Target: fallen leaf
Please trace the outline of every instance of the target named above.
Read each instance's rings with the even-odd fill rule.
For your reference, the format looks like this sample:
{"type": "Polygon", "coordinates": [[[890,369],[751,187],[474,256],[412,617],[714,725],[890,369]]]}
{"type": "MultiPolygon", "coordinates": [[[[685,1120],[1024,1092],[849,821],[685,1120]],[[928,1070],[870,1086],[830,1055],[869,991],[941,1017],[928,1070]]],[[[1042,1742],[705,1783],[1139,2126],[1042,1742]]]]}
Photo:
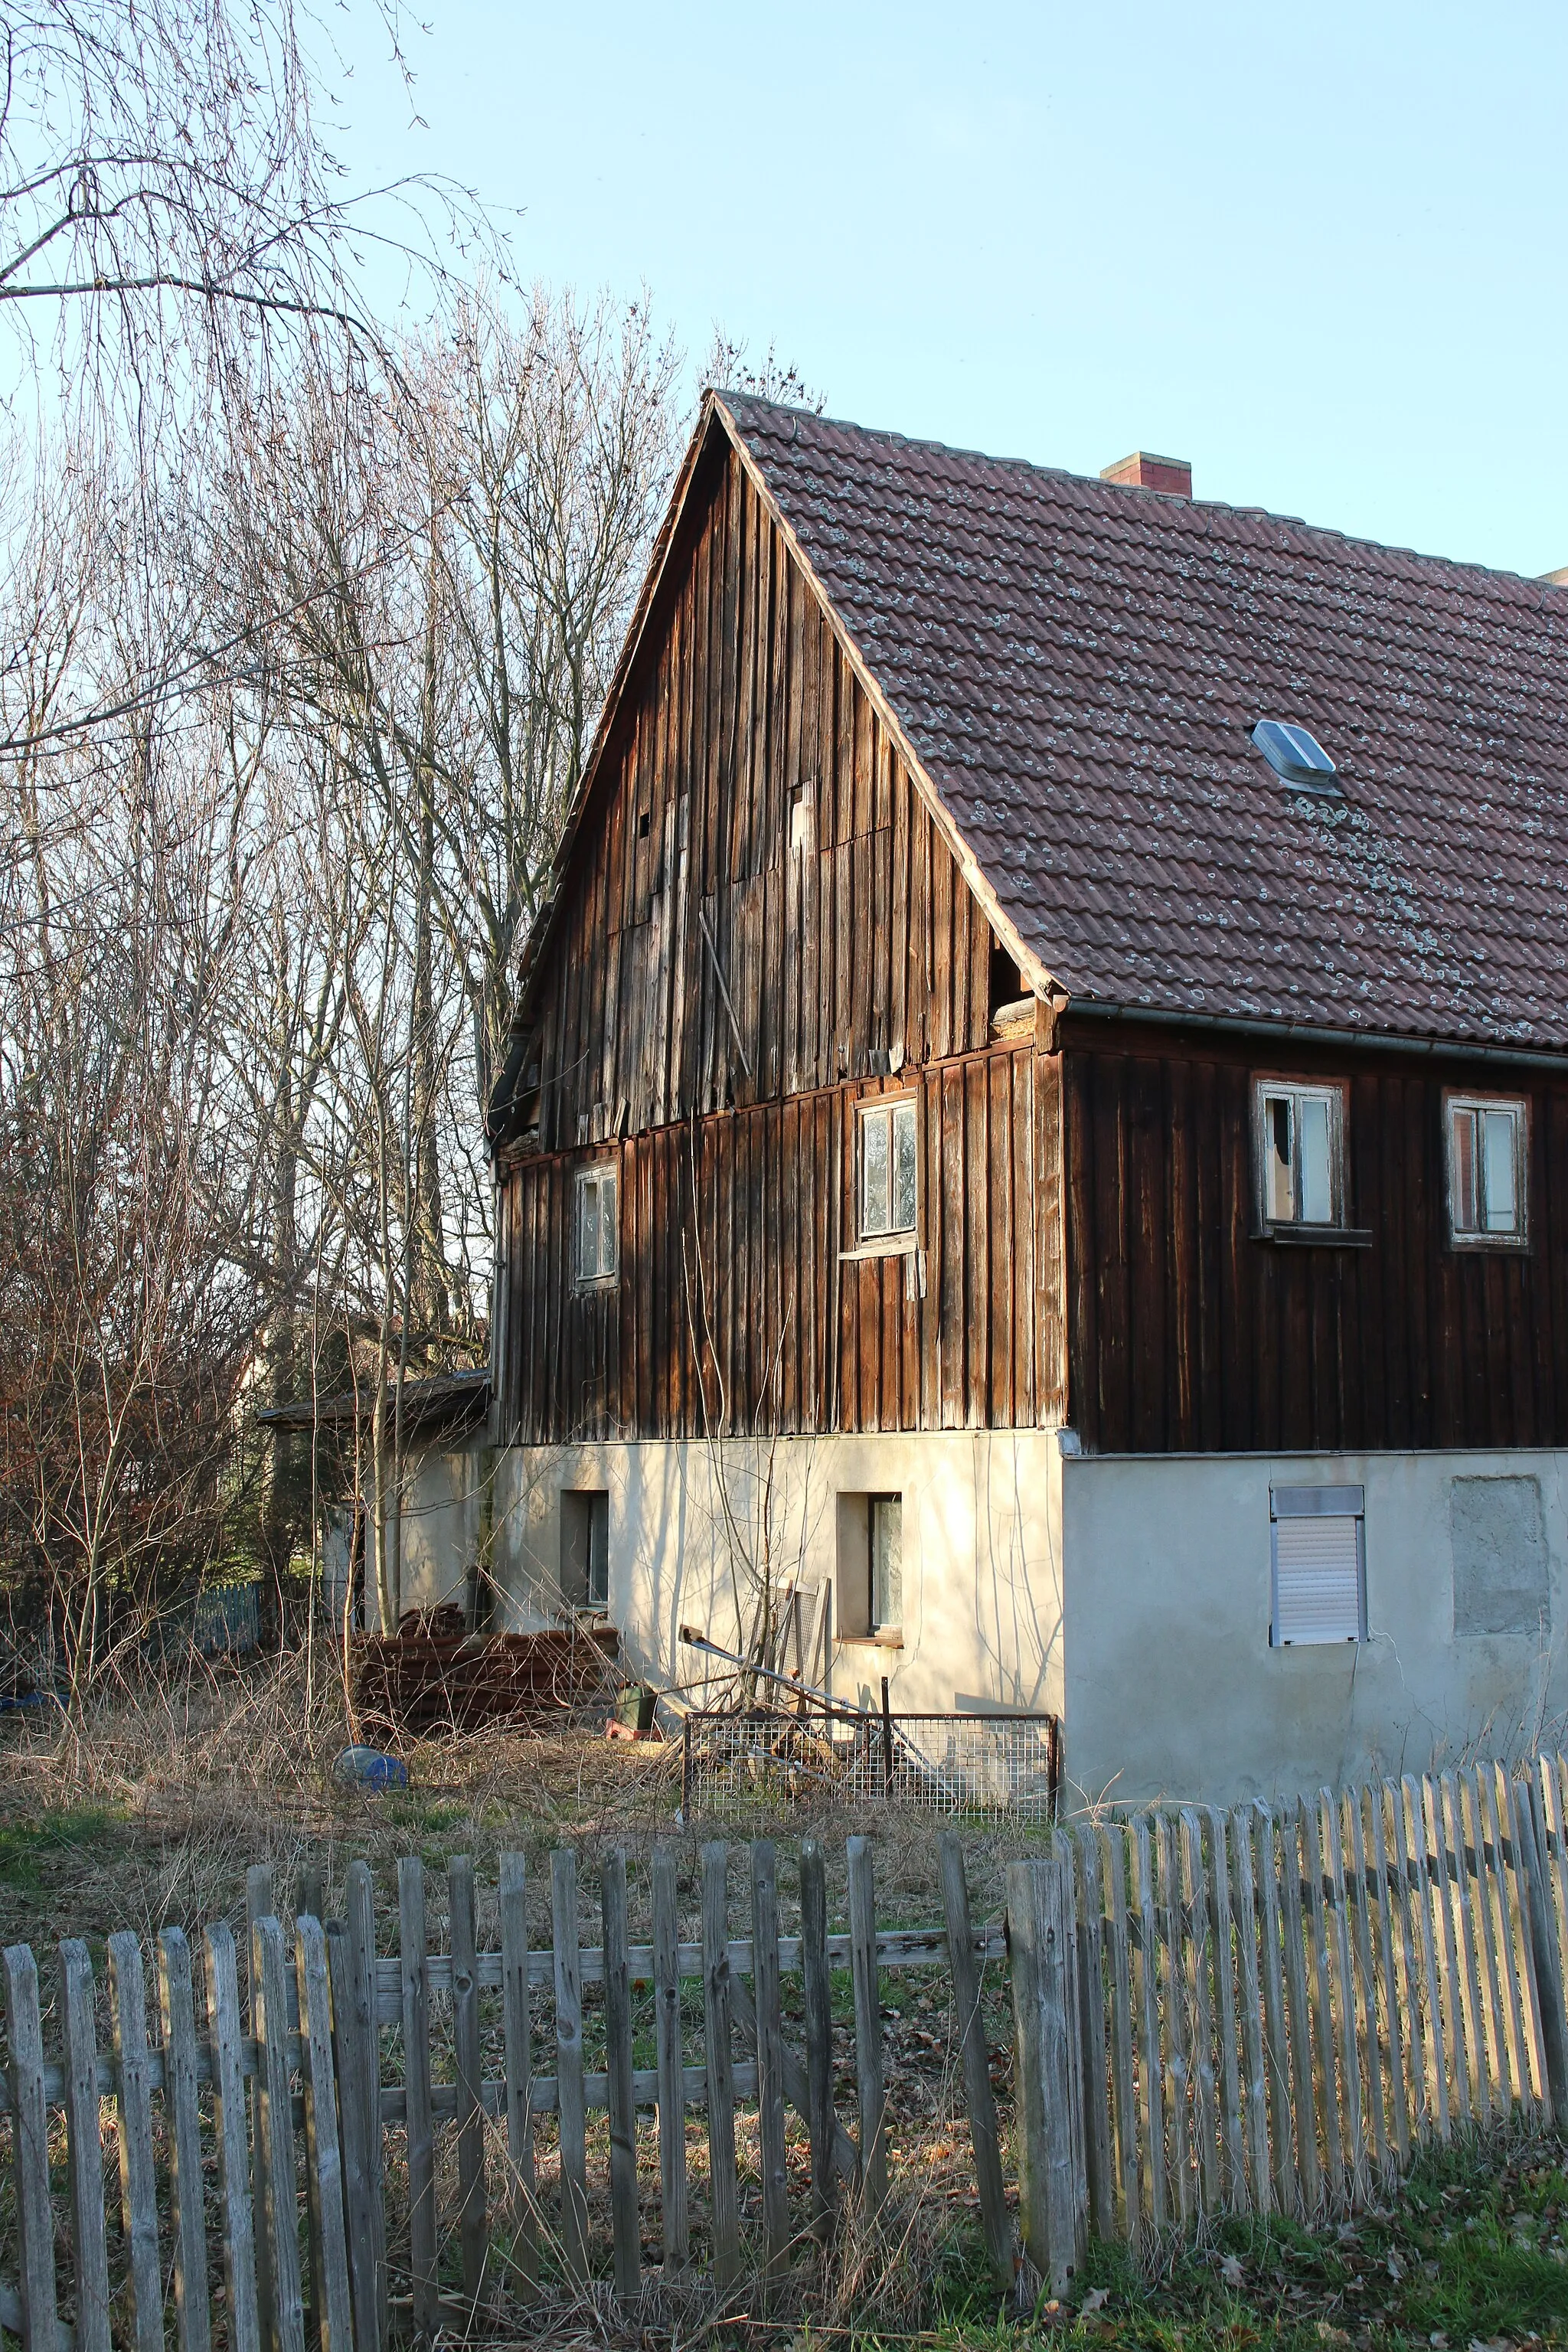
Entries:
{"type": "Polygon", "coordinates": [[[1087,2315],[1100,2311],[1109,2300],[1110,2291],[1102,2287],[1095,2287],[1087,2291],[1080,2306],[1081,2312],[1087,2315]]]}
{"type": "Polygon", "coordinates": [[[1245,2284],[1245,2272],[1240,2260],[1233,2253],[1226,2253],[1221,2264],[1221,2276],[1225,2284],[1231,2288],[1239,2288],[1245,2284]]]}
{"type": "Polygon", "coordinates": [[[1390,2278],[1397,2284],[1404,2277],[1404,2267],[1400,2262],[1396,2252],[1391,2250],[1388,2254],[1386,2267],[1390,2278]]]}

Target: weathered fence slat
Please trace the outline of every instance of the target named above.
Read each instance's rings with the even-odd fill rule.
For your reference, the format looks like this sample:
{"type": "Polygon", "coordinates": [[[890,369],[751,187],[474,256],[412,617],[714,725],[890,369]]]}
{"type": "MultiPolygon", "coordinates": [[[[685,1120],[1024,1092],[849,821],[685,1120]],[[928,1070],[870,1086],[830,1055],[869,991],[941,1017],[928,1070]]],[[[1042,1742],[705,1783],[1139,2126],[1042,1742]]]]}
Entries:
{"type": "Polygon", "coordinates": [[[1138,2116],[1134,2070],[1134,2042],[1131,1943],[1127,1899],[1130,1838],[1125,1829],[1111,1826],[1101,1832],[1110,1900],[1110,1928],[1111,2010],[1111,2056],[1113,2106],[1116,2123],[1120,2210],[1126,2236],[1136,2237],[1140,2224],[1138,2116]]]}
{"type": "MultiPolygon", "coordinates": [[[[346,1929],[352,2000],[348,2011],[335,2021],[338,2032],[352,2034],[357,2052],[360,2109],[356,2135],[368,2208],[368,2230],[364,2242],[351,2241],[351,2258],[370,2271],[370,2303],[357,2352],[384,2352],[389,2335],[389,2291],[387,2284],[384,2143],[380,2110],[380,2033],[376,2000],[376,1943],[373,1878],[368,1864],[357,1859],[348,1866],[345,1883],[346,1929]]],[[[355,2305],[357,2315],[363,2307],[367,2289],[362,2273],[355,2305]]]]}
{"type": "Polygon", "coordinates": [[[1258,1960],[1258,1942],[1251,1810],[1240,1806],[1230,1816],[1228,1842],[1239,1968],[1238,1996],[1245,2064],[1244,2105],[1246,2143],[1254,2210],[1267,2214],[1273,2203],[1268,2137],[1268,2116],[1263,2042],[1263,2013],[1258,1960]]]}
{"type": "Polygon", "coordinates": [[[304,2319],[298,2228],[295,2150],[289,2076],[288,1978],[281,1926],[274,1916],[258,1918],[252,1928],[252,1973],[257,1993],[257,2122],[266,2184],[275,2339],[279,2352],[304,2352],[304,2319]]]}
{"type": "Polygon", "coordinates": [[[1220,2083],[1227,2190],[1230,2210],[1238,2214],[1247,2210],[1247,2165],[1241,2101],[1241,2076],[1226,1816],[1217,1807],[1205,1808],[1209,1829],[1208,1912],[1215,1953],[1220,2053],[1220,2083]]]}
{"type": "Polygon", "coordinates": [[[874,1867],[870,1845],[864,1837],[851,1837],[846,1844],[857,2068],[861,2194],[868,2213],[877,2212],[888,2192],[879,1979],[876,1953],[874,1867]]]}
{"type": "Polygon", "coordinates": [[[656,2047],[658,2059],[661,2214],[664,2261],[667,2273],[684,2268],[689,2257],[689,2228],[686,2177],[685,2106],[682,2053],[677,1874],[674,1853],[667,1846],[657,1845],[652,1864],[656,2047]]]}
{"type": "Polygon", "coordinates": [[[1379,1977],[1363,1804],[1364,1790],[1358,1789],[1345,1792],[1340,1807],[1350,1895],[1360,2029],[1361,2076],[1364,2120],[1370,2127],[1372,2158],[1380,2177],[1386,2173],[1389,2162],[1389,2139],[1379,2000],[1379,1977]]]}
{"type": "Polygon", "coordinates": [[[330,1982],[324,1933],[317,1916],[304,1912],[296,1918],[296,1979],[300,2027],[307,2184],[311,2213],[315,2266],[312,2283],[321,2352],[353,2352],[354,2340],[340,2134],[332,2052],[330,1982]]]}
{"type": "Polygon", "coordinates": [[[197,2052],[191,1958],[187,1939],[179,1928],[166,1927],[158,1936],[159,1992],[164,2065],[164,2098],[171,2222],[174,2251],[174,2291],[181,2352],[207,2352],[211,2342],[197,2082],[197,2052]]]}
{"type": "Polygon", "coordinates": [[[1258,1801],[1251,1810],[1261,1909],[1262,1985],[1264,1997],[1269,2126],[1275,2201],[1284,2213],[1295,2214],[1300,2198],[1291,2124],[1291,2056],[1286,2012],[1275,1820],[1268,1808],[1258,1801]]]}
{"type": "Polygon", "coordinates": [[[1321,2200],[1322,2180],[1315,2109],[1312,2043],[1306,1959],[1306,1923],[1302,1901],[1303,1867],[1300,1809],[1294,1805],[1286,1808],[1278,1821],[1280,1853],[1279,1884],[1283,1925],[1283,1955],[1289,2000],[1289,2044],[1294,2119],[1296,2170],[1300,2191],[1300,2210],[1307,2216],[1316,2211],[1321,2200]]]}
{"type": "Polygon", "coordinates": [[[585,2281],[588,2275],[586,2149],[576,1853],[572,1848],[558,1848],[552,1854],[552,1944],[555,1994],[556,2074],[563,2250],[572,2277],[585,2281]]]}
{"type": "MultiPolygon", "coordinates": [[[[251,2082],[249,2151],[254,2222],[254,2241],[259,2327],[263,2344],[272,2352],[277,2341],[271,2266],[269,2195],[259,2121],[260,2083],[258,2076],[251,2082]]],[[[246,1948],[247,1961],[247,2011],[251,2040],[259,2038],[260,1987],[256,1963],[255,1929],[259,1919],[276,1914],[270,1867],[264,1864],[249,1865],[246,1874],[246,1948]]]]}
{"type": "Polygon", "coordinates": [[[1490,2078],[1494,2105],[1504,2114],[1514,2102],[1496,1935],[1495,1893],[1496,1866],[1489,1848],[1479,1771],[1473,1768],[1459,1776],[1458,1786],[1462,1822],[1473,1856],[1473,1909],[1482,1984],[1486,2063],[1490,2078]]]}
{"type": "Polygon", "coordinates": [[[1021,2211],[1026,2245],[1037,2269],[1058,2295],[1065,2292],[1081,2259],[1080,2213],[1072,2121],[1075,2108],[1076,2000],[1075,1932],[1067,1862],[1064,1858],[1010,1864],[1007,1868],[1008,1924],[1017,2051],[1021,2211]]]}
{"type": "Polygon", "coordinates": [[[835,2120],[833,2098],[831,1990],[826,1946],[826,1895],[825,1859],[818,1841],[809,1838],[803,1843],[800,1869],[800,1909],[814,2226],[820,2234],[829,2225],[834,2203],[833,2136],[835,2120]]]}
{"type": "Polygon", "coordinates": [[[640,2221],[638,2202],[636,2114],[633,2089],[633,2038],[630,1984],[626,1958],[626,1876],[625,1851],[616,1847],[605,1855],[601,1875],[601,1897],[610,2150],[609,2158],[616,2294],[625,2302],[635,2296],[640,2286],[640,2221]]]}
{"type": "Polygon", "coordinates": [[[509,2172],[504,2213],[520,2279],[529,2289],[537,2284],[538,2242],[534,2142],[531,2106],[531,2017],[526,1897],[526,1859],[521,1853],[508,1851],[499,1858],[499,1896],[501,1961],[504,2115],[509,2172]]]}
{"type": "Polygon", "coordinates": [[[1435,1880],[1440,1935],[1438,1959],[1445,2005],[1451,2094],[1461,2126],[1468,2124],[1472,2112],[1468,2042],[1456,1925],[1457,1892],[1454,1869],[1445,1829],[1442,1790],[1436,1779],[1429,1774],[1422,1782],[1423,1809],[1435,1880]]]}
{"type": "Polygon", "coordinates": [[[1343,2105],[1343,2154],[1346,2171],[1358,2194],[1364,2190],[1368,2178],[1357,2018],[1357,1999],[1353,1975],[1341,1821],[1331,1790],[1324,1789],[1319,1796],[1319,1824],[1326,1864],[1326,1902],[1331,1927],[1331,1967],[1335,2015],[1335,2035],[1343,2105]]]}
{"type": "MultiPolygon", "coordinates": [[[[139,2352],[162,2352],[163,2338],[156,2181],[153,2153],[143,1968],[140,1947],[134,1935],[122,1931],[108,1938],[113,2047],[118,2077],[118,2134],[122,2215],[130,2253],[130,2269],[139,2352]]],[[[284,2347],[284,2352],[302,2352],[302,2347],[284,2347]]]]}
{"type": "Polygon", "coordinates": [[[1085,2123],[1086,2162],[1090,2221],[1097,2236],[1111,2238],[1115,2226],[1115,2181],[1112,2158],[1105,2011],[1104,1930],[1100,1846],[1093,1829],[1080,1828],[1076,1840],[1080,1893],[1079,1937],[1080,2072],[1085,2123]]]}
{"type": "Polygon", "coordinates": [[[370,2185],[364,2138],[363,2043],[360,2028],[352,1944],[345,1925],[334,1921],[325,1927],[325,1944],[331,2002],[331,2055],[337,2096],[339,2147],[342,2180],[343,2224],[354,2342],[370,2352],[377,2346],[374,2242],[370,2210],[370,2185]]]}
{"type": "Polygon", "coordinates": [[[427,1937],[424,1864],[418,1855],[400,1858],[397,1872],[410,2251],[415,2326],[433,2336],[440,2323],[429,2027],[429,1990],[426,1967],[427,1937]]]}
{"type": "Polygon", "coordinates": [[[13,2167],[19,2244],[21,2299],[26,2352],[54,2352],[58,2324],[52,2219],[49,2196],[47,2107],[45,2095],[43,2034],[37,1964],[30,1948],[22,1943],[5,1948],[3,1961],[13,2140],[13,2167]]]}
{"type": "Polygon", "coordinates": [[[1466,2034],[1470,2063],[1474,2113],[1483,2127],[1490,2122],[1493,2104],[1481,1992],[1469,1844],[1459,1782],[1450,1773],[1440,1780],[1446,1838],[1455,1874],[1466,2034]]]}
{"type": "Polygon", "coordinates": [[[488,2204],[485,2174],[480,2016],[477,1965],[476,1901],[473,1865],[469,1856],[451,1856],[447,1864],[448,1932],[452,1975],[453,2048],[458,2095],[457,2128],[458,2168],[459,2236],[465,2299],[472,2313],[482,2292],[489,2257],[488,2204]]]}
{"type": "Polygon", "coordinates": [[[1328,1921],[1323,1864],[1315,1804],[1308,1799],[1298,1809],[1303,1873],[1303,1914],[1310,1948],[1310,1995],[1316,2029],[1315,2063],[1317,2101],[1322,2130],[1326,2174],[1331,2195],[1342,2196],[1346,2176],[1339,2099],[1330,1966],[1331,1928],[1328,1921]]]}
{"type": "Polygon", "coordinates": [[[1388,2129],[1392,2144],[1390,2154],[1402,2166],[1408,2161],[1411,2144],[1410,2114],[1406,2080],[1407,2049],[1405,2039],[1406,2009],[1400,1994],[1395,1958],[1396,1903],[1390,1878],[1390,1866],[1384,1824],[1384,1789],[1375,1784],[1367,1792],[1370,1832],[1370,1858],[1376,1886],[1375,2002],[1387,2035],[1388,2062],[1386,2074],[1388,2129]]]}
{"type": "Polygon", "coordinates": [[[208,1927],[205,1937],[208,2025],[213,2055],[214,2116],[222,2231],[225,2293],[230,2352],[260,2352],[261,2339],[256,2281],[256,2229],[247,2117],[237,1950],[232,1931],[222,1922],[208,1927]]]}
{"type": "MultiPolygon", "coordinates": [[[[110,2352],[110,2296],[93,1974],[87,1945],[78,1938],[63,1939],[58,1948],[59,2001],[63,2043],[72,2239],[76,2287],[76,2342],[79,2352],[110,2352]]],[[[255,2344],[236,2342],[236,2352],[258,2352],[255,2344]]]]}
{"type": "Polygon", "coordinates": [[[1206,2211],[1217,2211],[1222,2195],[1214,2008],[1211,1978],[1213,1947],[1199,1816],[1193,1808],[1184,1808],[1179,1815],[1182,1894],[1186,1927],[1185,1940],[1194,2101],[1194,2132],[1202,2200],[1206,2211]]]}
{"type": "Polygon", "coordinates": [[[1187,2039],[1187,1996],[1183,1956],[1184,1946],[1184,1917],[1172,1821],[1163,1812],[1154,1822],[1154,1852],[1158,1871],[1158,1940],[1163,1946],[1164,2032],[1167,2054],[1163,2102],[1170,2137],[1170,2177],[1178,2217],[1184,2229],[1190,2227],[1197,2206],[1189,2118],[1191,2082],[1187,2039]]]}
{"type": "Polygon", "coordinates": [[[1520,1967],[1516,1958],[1524,1929],[1514,1903],[1501,1816],[1498,1806],[1498,1768],[1483,1764],[1477,1766],[1476,1780],[1487,1839],[1494,1858],[1491,1875],[1492,1903],[1506,2021],[1510,2074],[1516,2097],[1527,2115],[1534,2108],[1535,2097],[1520,1980],[1520,1967]]]}
{"type": "MultiPolygon", "coordinates": [[[[1167,2192],[1159,1984],[1159,1940],[1149,1822],[1140,1819],[1133,1832],[1140,1930],[1139,1974],[1142,2000],[1142,2045],[1138,2053],[1141,2095],[1139,2116],[1143,2154],[1144,2209],[1151,2227],[1158,2232],[1167,2221],[1167,2192]]],[[[1019,1881],[1021,1900],[1025,1884],[1019,1881]]]]}
{"type": "Polygon", "coordinates": [[[1518,1927],[1518,1948],[1521,1956],[1526,2031],[1537,2109],[1551,2115],[1552,2096],[1547,2069],[1541,1988],[1537,1979],[1535,1963],[1535,1935],[1532,1916],[1529,1865],[1525,1849],[1526,1793],[1522,1783],[1516,1783],[1500,1768],[1499,1790],[1504,1833],[1512,1860],[1513,1891],[1518,1927]]]}
{"type": "Polygon", "coordinates": [[[776,2281],[784,2266],[789,2242],[781,1978],[779,1969],[776,1856],[773,1841],[758,1840],[751,1847],[752,1981],[756,2027],[759,2120],[758,2136],[766,2266],[769,2281],[776,2281]]]}
{"type": "Polygon", "coordinates": [[[710,1841],[701,1851],[701,1917],[705,1959],[703,1987],[710,2204],[715,2284],[722,2294],[738,2276],[740,2263],[739,2198],[735,2140],[731,1990],[728,1946],[727,1844],[710,1841]]]}
{"type": "MultiPolygon", "coordinates": [[[[953,1983],[953,2001],[958,2028],[981,2215],[994,2270],[1005,2290],[1014,2285],[1016,2264],[1012,2220],[1007,2207],[995,2105],[981,2001],[981,1976],[973,1948],[973,1936],[962,1848],[955,1832],[945,1829],[940,1840],[940,1867],[953,1983]]],[[[1135,2206],[1129,2221],[1136,2221],[1135,2206]]]]}

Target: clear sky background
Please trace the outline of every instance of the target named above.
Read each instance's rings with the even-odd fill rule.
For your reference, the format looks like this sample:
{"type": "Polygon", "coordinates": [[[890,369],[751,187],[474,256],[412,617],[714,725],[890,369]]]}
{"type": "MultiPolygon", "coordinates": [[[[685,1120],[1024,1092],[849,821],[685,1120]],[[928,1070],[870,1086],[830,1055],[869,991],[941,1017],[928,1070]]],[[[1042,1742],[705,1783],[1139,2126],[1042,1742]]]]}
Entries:
{"type": "Polygon", "coordinates": [[[1192,460],[1196,495],[1271,509],[1387,541],[1534,573],[1568,561],[1568,6],[1561,0],[1096,0],[941,7],[805,0],[773,8],[604,0],[431,0],[430,31],[407,35],[420,129],[372,19],[353,13],[338,35],[353,68],[338,149],[358,179],[418,170],[450,173],[511,209],[514,264],[524,277],[631,297],[642,288],[698,363],[717,321],[760,356],[771,340],[840,417],[1089,473],[1138,446],[1192,460]]]}

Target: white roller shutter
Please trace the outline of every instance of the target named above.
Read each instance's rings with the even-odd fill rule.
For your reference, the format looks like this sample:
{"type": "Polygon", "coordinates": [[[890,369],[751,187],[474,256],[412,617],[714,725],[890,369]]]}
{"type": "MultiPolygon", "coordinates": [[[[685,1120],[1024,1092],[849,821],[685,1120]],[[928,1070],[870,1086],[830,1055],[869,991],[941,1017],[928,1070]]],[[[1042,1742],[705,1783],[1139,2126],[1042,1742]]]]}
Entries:
{"type": "Polygon", "coordinates": [[[1271,1496],[1273,1525],[1274,1606],[1272,1640],[1275,1646],[1357,1641],[1363,1633],[1361,1488],[1277,1488],[1271,1496]]]}

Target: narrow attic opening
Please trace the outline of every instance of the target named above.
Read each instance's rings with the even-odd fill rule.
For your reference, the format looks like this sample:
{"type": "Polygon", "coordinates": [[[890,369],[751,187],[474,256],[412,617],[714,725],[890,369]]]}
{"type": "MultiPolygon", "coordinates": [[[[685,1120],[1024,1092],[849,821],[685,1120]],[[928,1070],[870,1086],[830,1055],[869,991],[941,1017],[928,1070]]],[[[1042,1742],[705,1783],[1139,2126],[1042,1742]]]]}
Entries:
{"type": "Polygon", "coordinates": [[[1332,795],[1339,794],[1335,765],[1312,733],[1300,723],[1265,719],[1255,724],[1250,740],[1281,780],[1300,790],[1332,795]]]}
{"type": "Polygon", "coordinates": [[[993,1020],[1003,1008],[1015,1003],[1024,996],[1024,990],[1017,963],[1001,944],[993,938],[989,961],[988,990],[988,1014],[993,1020]]]}

